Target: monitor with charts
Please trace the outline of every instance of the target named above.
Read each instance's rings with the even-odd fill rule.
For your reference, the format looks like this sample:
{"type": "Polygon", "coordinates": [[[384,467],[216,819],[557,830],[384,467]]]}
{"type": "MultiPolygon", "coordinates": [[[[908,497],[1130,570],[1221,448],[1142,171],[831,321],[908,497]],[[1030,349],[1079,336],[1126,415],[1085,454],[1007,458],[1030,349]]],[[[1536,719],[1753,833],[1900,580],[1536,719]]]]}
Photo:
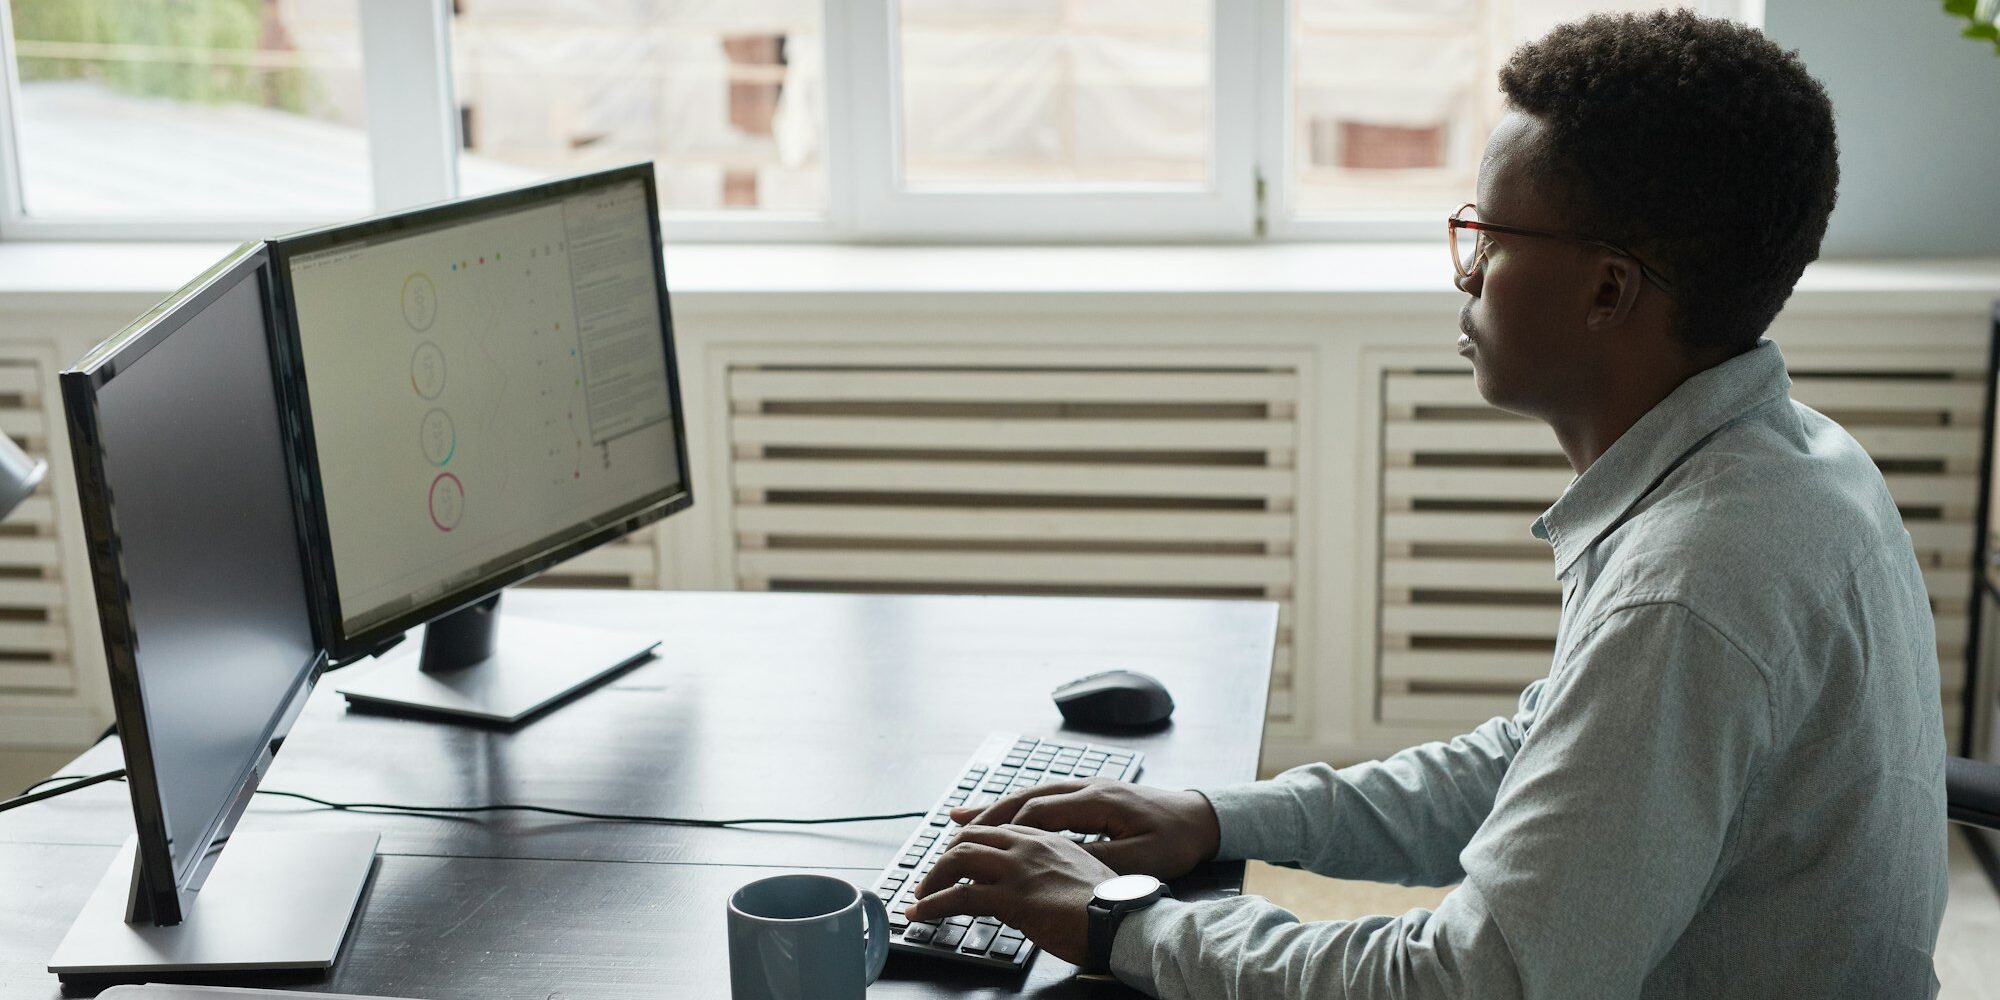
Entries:
{"type": "Polygon", "coordinates": [[[321,620],[336,660],[375,653],[414,626],[429,624],[420,651],[414,643],[342,674],[337,687],[355,703],[517,723],[649,653],[656,639],[505,616],[496,607],[501,589],[691,503],[653,172],[641,164],[300,234],[272,242],[287,338],[286,364],[321,591],[321,620]]]}

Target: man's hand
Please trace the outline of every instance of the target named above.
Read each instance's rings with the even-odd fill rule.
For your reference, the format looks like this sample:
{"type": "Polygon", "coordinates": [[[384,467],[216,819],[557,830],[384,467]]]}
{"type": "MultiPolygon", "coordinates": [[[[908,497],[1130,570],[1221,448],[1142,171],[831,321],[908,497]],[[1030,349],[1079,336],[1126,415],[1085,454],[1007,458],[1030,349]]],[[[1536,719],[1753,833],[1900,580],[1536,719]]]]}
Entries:
{"type": "Polygon", "coordinates": [[[905,913],[910,921],[938,921],[956,915],[992,916],[1017,929],[1049,953],[1081,966],[1087,953],[1087,909],[1097,885],[1117,874],[1074,842],[1058,834],[1021,826],[970,826],[960,831],[916,890],[917,901],[905,913]],[[955,884],[968,878],[972,883],[955,884]]]}
{"type": "Polygon", "coordinates": [[[1053,783],[1015,793],[982,808],[952,809],[952,821],[969,827],[1012,824],[1044,830],[1095,833],[1109,837],[1082,848],[1120,874],[1149,874],[1165,880],[1183,875],[1216,855],[1220,836],[1219,823],[1210,802],[1200,792],[1168,790],[1107,779],[1053,783]]]}

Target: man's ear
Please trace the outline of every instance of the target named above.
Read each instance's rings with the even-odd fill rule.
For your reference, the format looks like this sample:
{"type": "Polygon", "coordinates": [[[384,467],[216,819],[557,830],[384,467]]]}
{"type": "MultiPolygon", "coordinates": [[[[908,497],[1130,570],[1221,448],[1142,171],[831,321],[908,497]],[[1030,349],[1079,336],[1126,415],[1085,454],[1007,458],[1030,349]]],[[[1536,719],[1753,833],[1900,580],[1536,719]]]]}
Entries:
{"type": "Polygon", "coordinates": [[[1586,330],[1595,333],[1617,328],[1625,323],[1634,305],[1643,276],[1636,261],[1632,258],[1613,254],[1606,254],[1601,257],[1594,276],[1595,283],[1586,317],[1586,330]]]}

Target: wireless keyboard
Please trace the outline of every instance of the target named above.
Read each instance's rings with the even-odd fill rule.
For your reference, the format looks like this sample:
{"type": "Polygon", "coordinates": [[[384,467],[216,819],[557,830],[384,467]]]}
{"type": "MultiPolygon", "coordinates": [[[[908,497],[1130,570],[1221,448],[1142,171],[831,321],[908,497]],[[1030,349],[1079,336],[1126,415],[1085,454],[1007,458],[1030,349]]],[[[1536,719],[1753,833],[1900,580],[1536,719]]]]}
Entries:
{"type": "MultiPolygon", "coordinates": [[[[941,922],[911,922],[903,915],[914,900],[914,891],[946,847],[958,826],[950,820],[949,810],[962,806],[983,806],[1015,792],[1042,784],[1095,777],[1134,781],[1141,770],[1143,755],[1136,751],[1086,743],[995,733],[981,746],[875,883],[873,891],[888,907],[892,951],[940,957],[956,962],[1017,971],[1025,968],[1037,948],[1018,931],[990,917],[956,916],[941,922]]],[[[1081,845],[1100,839],[1097,835],[1071,832],[1063,834],[1081,845]]]]}

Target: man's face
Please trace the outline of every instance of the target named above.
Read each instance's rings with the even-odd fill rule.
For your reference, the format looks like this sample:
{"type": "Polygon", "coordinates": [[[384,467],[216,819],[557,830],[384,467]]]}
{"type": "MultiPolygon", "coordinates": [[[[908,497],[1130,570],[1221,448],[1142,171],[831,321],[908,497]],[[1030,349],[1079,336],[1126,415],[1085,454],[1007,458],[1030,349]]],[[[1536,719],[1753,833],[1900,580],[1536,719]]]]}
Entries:
{"type": "MultiPolygon", "coordinates": [[[[1479,393],[1493,406],[1546,420],[1573,405],[1577,391],[1592,384],[1595,353],[1583,325],[1592,294],[1588,274],[1576,245],[1556,240],[1503,235],[1489,238],[1483,268],[1456,284],[1471,297],[1461,312],[1460,352],[1472,361],[1479,393]]],[[[1545,132],[1540,120],[1514,111],[1503,119],[1490,138],[1478,174],[1476,210],[1479,220],[1545,231],[1567,231],[1564,214],[1550,196],[1547,182],[1535,177],[1536,152],[1545,132]]]]}

